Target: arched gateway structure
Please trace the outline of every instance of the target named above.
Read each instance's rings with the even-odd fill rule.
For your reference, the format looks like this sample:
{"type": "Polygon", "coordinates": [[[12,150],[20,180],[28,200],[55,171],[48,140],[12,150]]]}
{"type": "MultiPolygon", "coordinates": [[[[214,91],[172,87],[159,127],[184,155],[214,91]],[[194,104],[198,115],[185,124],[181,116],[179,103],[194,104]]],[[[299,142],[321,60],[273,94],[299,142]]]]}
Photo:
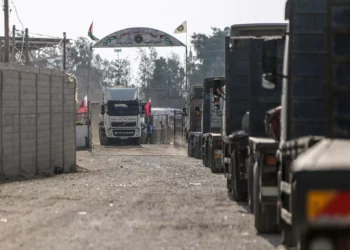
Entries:
{"type": "Polygon", "coordinates": [[[117,31],[105,37],[96,43],[92,48],[104,48],[133,47],[179,47],[177,46],[187,47],[186,45],[174,37],[162,31],[156,29],[144,27],[134,27],[117,31]]]}
{"type": "MultiPolygon", "coordinates": [[[[105,37],[94,44],[91,48],[91,50],[95,49],[104,48],[121,48],[144,47],[186,47],[186,59],[187,57],[187,45],[186,45],[174,37],[162,31],[156,29],[144,27],[132,27],[115,32],[105,37]]],[[[98,124],[91,118],[94,117],[91,113],[91,104],[88,100],[89,114],[89,120],[92,122],[98,124]]],[[[90,147],[92,146],[91,130],[91,126],[89,124],[88,135],[90,147]]],[[[186,89],[187,87],[187,59],[186,61],[185,69],[186,73],[186,89]]],[[[91,88],[89,83],[88,99],[89,101],[91,88]]],[[[95,129],[99,132],[99,127],[95,129]]]]}

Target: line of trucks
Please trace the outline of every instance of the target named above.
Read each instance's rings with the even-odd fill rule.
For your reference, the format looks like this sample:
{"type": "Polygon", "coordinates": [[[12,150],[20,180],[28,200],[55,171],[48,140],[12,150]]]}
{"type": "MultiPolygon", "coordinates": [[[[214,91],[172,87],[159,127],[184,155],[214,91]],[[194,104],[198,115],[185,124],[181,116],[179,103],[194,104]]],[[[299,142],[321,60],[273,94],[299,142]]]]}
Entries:
{"type": "Polygon", "coordinates": [[[340,0],[287,0],[285,14],[286,23],[268,23],[232,25],[229,36],[225,38],[225,77],[206,78],[202,86],[193,86],[187,104],[187,126],[186,137],[188,145],[188,155],[202,160],[204,165],[210,168],[213,173],[223,172],[226,179],[228,192],[234,201],[247,201],[255,219],[255,227],[258,233],[281,233],[281,242],[285,249],[318,250],[350,250],[350,1],[340,0]]]}

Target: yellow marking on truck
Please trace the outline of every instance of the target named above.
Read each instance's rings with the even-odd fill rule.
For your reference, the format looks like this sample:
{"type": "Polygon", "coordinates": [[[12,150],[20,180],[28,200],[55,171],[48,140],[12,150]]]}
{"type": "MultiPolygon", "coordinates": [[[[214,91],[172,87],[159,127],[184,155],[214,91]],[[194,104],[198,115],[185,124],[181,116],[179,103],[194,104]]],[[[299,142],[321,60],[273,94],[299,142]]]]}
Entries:
{"type": "Polygon", "coordinates": [[[308,220],[312,220],[316,218],[334,197],[336,194],[336,192],[327,190],[312,190],[308,192],[307,199],[307,218],[308,220]]]}
{"type": "Polygon", "coordinates": [[[221,159],[222,157],[222,155],[218,153],[216,153],[214,155],[216,160],[217,159],[221,159]]]}

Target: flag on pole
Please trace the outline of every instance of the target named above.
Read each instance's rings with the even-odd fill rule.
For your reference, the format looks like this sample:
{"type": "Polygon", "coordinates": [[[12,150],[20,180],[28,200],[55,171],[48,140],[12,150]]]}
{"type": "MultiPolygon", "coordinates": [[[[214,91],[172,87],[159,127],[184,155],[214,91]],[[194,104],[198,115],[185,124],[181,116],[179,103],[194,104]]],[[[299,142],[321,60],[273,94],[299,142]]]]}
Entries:
{"type": "Polygon", "coordinates": [[[99,39],[93,35],[93,22],[92,22],[89,29],[88,34],[89,37],[94,41],[98,41],[99,39]]]}
{"type": "Polygon", "coordinates": [[[88,111],[87,99],[87,95],[86,95],[83,100],[81,104],[79,110],[78,108],[78,113],[87,113],[88,111]]]}
{"type": "Polygon", "coordinates": [[[146,116],[147,117],[149,117],[151,114],[151,99],[149,99],[149,101],[145,104],[144,108],[146,116]]]}
{"type": "Polygon", "coordinates": [[[184,21],[181,25],[176,28],[174,32],[176,34],[183,33],[187,33],[187,21],[184,21]]]}

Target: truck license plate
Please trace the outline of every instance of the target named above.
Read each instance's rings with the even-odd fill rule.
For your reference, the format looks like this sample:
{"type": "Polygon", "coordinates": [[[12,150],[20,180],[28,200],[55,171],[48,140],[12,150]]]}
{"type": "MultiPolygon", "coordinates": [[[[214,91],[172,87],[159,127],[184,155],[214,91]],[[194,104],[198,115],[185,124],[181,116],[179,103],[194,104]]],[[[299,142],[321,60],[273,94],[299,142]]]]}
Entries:
{"type": "Polygon", "coordinates": [[[128,139],[128,137],[119,137],[123,140],[128,139]]]}

